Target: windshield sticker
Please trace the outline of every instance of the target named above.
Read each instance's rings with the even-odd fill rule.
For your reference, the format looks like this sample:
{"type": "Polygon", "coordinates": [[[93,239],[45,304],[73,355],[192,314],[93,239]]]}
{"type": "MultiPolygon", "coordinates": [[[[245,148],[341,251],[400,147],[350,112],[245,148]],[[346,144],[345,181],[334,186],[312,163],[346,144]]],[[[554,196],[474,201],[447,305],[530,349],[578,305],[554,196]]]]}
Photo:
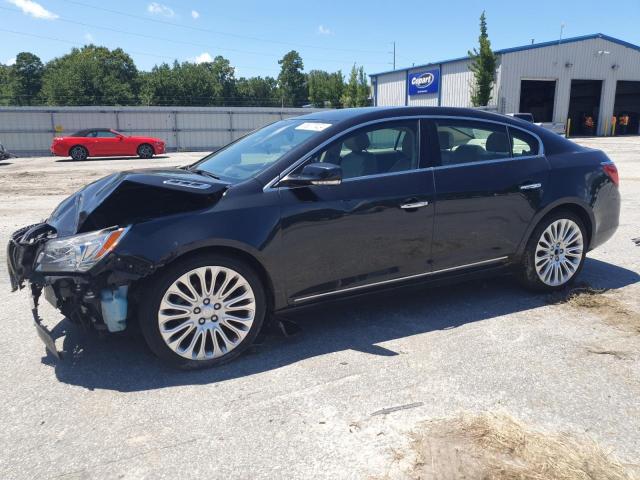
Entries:
{"type": "Polygon", "coordinates": [[[320,132],[331,126],[331,124],[325,123],[310,122],[306,122],[294,128],[297,130],[302,130],[320,132]]]}

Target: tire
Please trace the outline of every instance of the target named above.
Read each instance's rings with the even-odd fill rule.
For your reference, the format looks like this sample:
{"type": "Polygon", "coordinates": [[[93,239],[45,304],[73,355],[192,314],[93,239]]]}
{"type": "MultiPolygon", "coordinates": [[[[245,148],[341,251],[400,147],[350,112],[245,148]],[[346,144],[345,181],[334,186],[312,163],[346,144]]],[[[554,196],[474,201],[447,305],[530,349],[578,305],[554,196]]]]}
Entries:
{"type": "Polygon", "coordinates": [[[74,161],[83,161],[87,159],[88,155],[88,151],[85,147],[77,145],[77,146],[72,147],[69,152],[69,154],[74,161]]]}
{"type": "Polygon", "coordinates": [[[138,156],[142,159],[149,159],[153,157],[154,153],[153,147],[151,145],[147,144],[142,144],[138,147],[137,152],[138,156]]]}
{"type": "Polygon", "coordinates": [[[533,232],[527,244],[518,273],[519,279],[524,286],[530,290],[552,292],[562,289],[574,282],[583,267],[588,245],[586,231],[583,221],[576,215],[568,211],[559,211],[544,218],[537,226],[533,232]]]}
{"type": "Polygon", "coordinates": [[[139,308],[139,323],[142,334],[151,350],[160,358],[175,367],[182,369],[195,369],[212,367],[232,360],[240,355],[252,344],[262,327],[266,313],[266,296],[263,284],[254,270],[243,262],[232,257],[215,254],[201,254],[170,265],[149,281],[145,286],[142,297],[144,301],[139,308]],[[207,291],[202,290],[202,281],[207,291]]]}

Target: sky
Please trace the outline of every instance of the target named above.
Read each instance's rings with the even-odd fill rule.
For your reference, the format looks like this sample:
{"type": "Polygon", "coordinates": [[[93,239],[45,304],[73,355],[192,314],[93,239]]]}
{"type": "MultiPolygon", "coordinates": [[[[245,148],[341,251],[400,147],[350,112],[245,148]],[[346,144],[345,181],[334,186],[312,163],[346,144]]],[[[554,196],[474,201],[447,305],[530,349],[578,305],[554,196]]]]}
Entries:
{"type": "Polygon", "coordinates": [[[288,50],[295,49],[301,54],[306,71],[317,69],[348,72],[353,64],[363,65],[367,74],[392,70],[393,41],[396,45],[396,64],[398,68],[463,56],[477,44],[479,15],[485,9],[492,48],[497,49],[559,39],[562,24],[564,38],[595,33],[603,33],[640,45],[640,0],[594,1],[590,0],[482,1],[392,2],[388,0],[300,0],[296,1],[256,0],[157,0],[0,0],[0,63],[11,64],[20,51],[30,51],[46,61],[67,53],[72,47],[92,43],[112,48],[121,47],[132,56],[139,69],[148,71],[156,64],[176,60],[202,62],[222,54],[236,69],[236,76],[277,76],[279,69],[277,62],[288,50]]]}

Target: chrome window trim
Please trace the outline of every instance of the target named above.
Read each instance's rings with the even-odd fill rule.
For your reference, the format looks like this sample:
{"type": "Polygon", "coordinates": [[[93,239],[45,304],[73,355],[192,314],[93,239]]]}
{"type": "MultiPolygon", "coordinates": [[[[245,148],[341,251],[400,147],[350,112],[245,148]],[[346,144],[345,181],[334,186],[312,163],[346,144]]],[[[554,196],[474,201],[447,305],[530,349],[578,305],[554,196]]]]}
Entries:
{"type": "Polygon", "coordinates": [[[496,258],[447,268],[434,271],[426,272],[402,277],[375,282],[364,285],[349,287],[327,292],[302,297],[294,298],[293,303],[303,302],[309,300],[337,294],[369,288],[376,286],[395,283],[411,279],[419,278],[441,273],[458,270],[466,268],[500,262],[508,259],[508,256],[505,256],[496,258]]]}
{"type": "Polygon", "coordinates": [[[433,170],[434,167],[424,167],[422,168],[418,168],[406,170],[395,172],[387,172],[378,174],[374,174],[356,177],[352,177],[347,179],[342,180],[342,183],[346,183],[354,181],[358,181],[368,179],[372,179],[384,177],[395,176],[403,175],[411,173],[428,171],[429,170],[433,170]]]}
{"type": "MultiPolygon", "coordinates": [[[[269,181],[263,188],[263,192],[273,188],[299,188],[297,187],[278,187],[277,182],[282,178],[297,168],[308,160],[325,147],[342,136],[350,132],[370,125],[374,125],[380,123],[407,120],[434,120],[441,119],[475,121],[496,124],[520,130],[527,134],[531,135],[538,140],[539,148],[538,154],[533,156],[511,156],[506,159],[496,159],[495,161],[505,161],[519,159],[545,157],[544,146],[541,138],[534,132],[521,127],[509,124],[502,121],[490,119],[484,119],[464,116],[430,115],[406,115],[372,120],[355,125],[334,135],[317,146],[300,159],[295,162],[269,181]]],[[[383,176],[401,174],[423,170],[464,166],[472,164],[485,164],[494,160],[478,162],[471,162],[462,164],[445,166],[441,165],[408,170],[401,172],[388,172],[384,174],[377,174],[359,177],[355,177],[343,180],[343,183],[352,180],[357,180],[367,178],[375,178],[379,176],[383,176]]],[[[418,148],[422,148],[421,143],[418,148]]]]}
{"type": "Polygon", "coordinates": [[[530,156],[520,156],[504,158],[500,159],[486,160],[471,162],[459,163],[461,164],[442,165],[431,167],[435,170],[440,170],[477,165],[477,166],[491,164],[500,163],[517,160],[528,159],[545,158],[541,155],[532,155],[530,156]]]}

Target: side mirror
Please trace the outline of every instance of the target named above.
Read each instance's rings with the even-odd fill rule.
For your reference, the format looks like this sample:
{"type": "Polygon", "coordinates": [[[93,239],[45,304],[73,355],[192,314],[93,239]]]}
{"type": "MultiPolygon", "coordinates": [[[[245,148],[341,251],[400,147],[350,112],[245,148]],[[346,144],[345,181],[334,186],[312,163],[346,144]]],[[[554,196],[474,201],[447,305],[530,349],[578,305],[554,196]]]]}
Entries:
{"type": "Polygon", "coordinates": [[[342,170],[340,166],[330,163],[310,163],[304,167],[300,174],[289,174],[279,182],[280,185],[295,186],[324,185],[339,185],[342,181],[342,170]]]}

